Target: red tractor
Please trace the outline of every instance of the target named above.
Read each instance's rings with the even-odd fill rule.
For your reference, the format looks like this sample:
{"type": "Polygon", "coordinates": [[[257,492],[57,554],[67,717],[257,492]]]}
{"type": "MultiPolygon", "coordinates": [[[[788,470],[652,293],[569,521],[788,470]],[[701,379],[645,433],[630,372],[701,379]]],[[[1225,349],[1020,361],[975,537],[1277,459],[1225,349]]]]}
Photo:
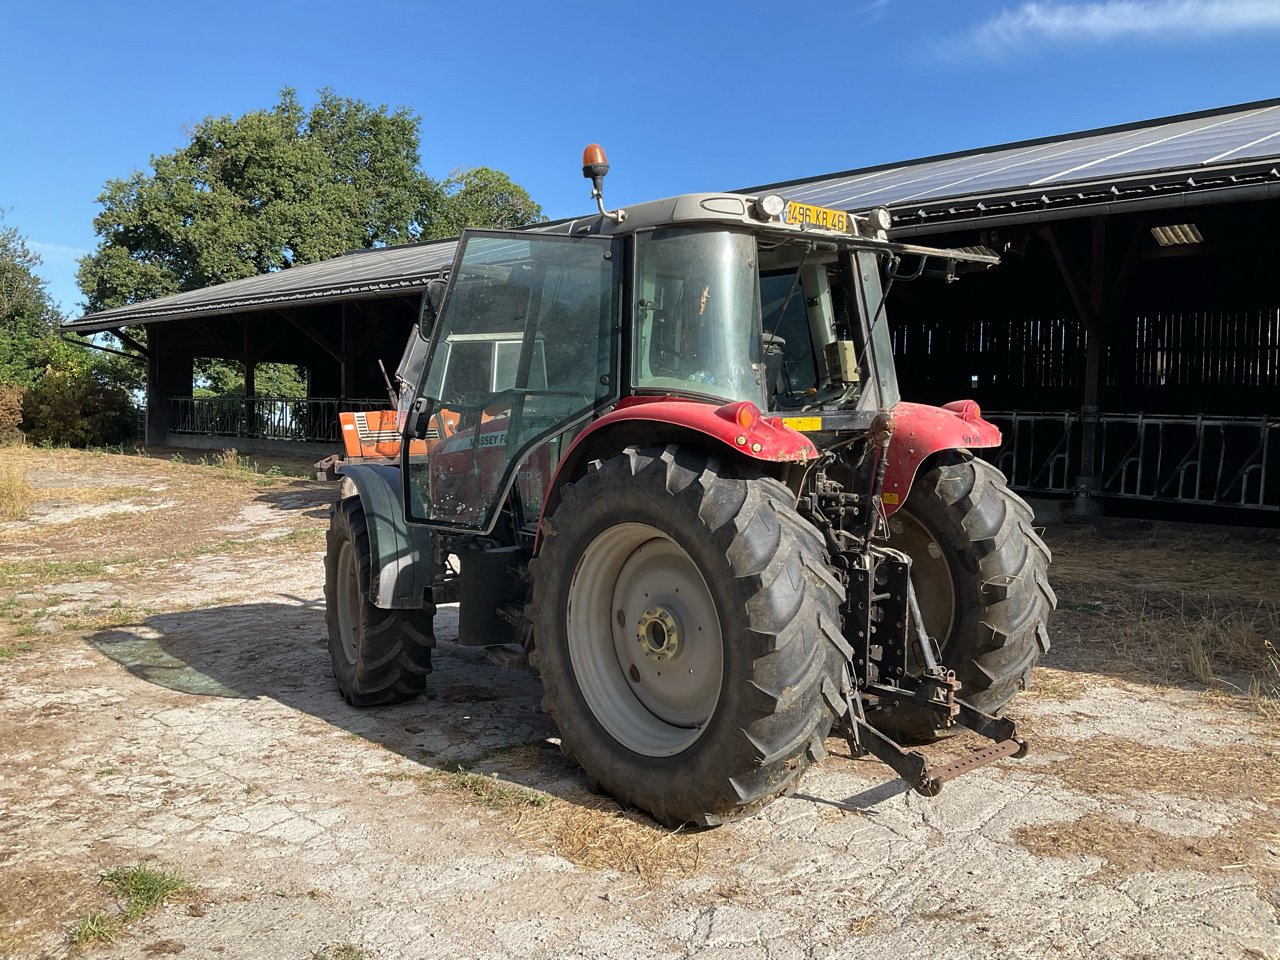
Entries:
{"type": "Polygon", "coordinates": [[[922,794],[934,795],[950,777],[1027,748],[1002,711],[1048,646],[1049,552],[1032,527],[1032,511],[972,449],[997,445],[1000,435],[970,400],[935,408],[900,401],[884,306],[890,287],[936,272],[946,277],[997,263],[994,255],[888,241],[888,211],[848,214],[765,196],[697,193],[610,212],[601,200],[604,154],[593,146],[583,160],[600,213],[529,230],[464,232],[447,281],[432,281],[401,370],[399,463],[347,465],[328,540],[326,594],[333,669],[345,699],[356,705],[389,703],[421,693],[431,666],[432,614],[439,603],[459,601],[459,643],[522,644],[543,681],[543,706],[559,728],[562,747],[593,783],[667,824],[713,824],[745,816],[792,789],[837,723],[856,751],[880,757],[922,794]],[[989,739],[991,746],[939,768],[897,741],[927,739],[962,725],[989,739]],[[443,423],[449,432],[428,451],[415,443],[443,423]]]}

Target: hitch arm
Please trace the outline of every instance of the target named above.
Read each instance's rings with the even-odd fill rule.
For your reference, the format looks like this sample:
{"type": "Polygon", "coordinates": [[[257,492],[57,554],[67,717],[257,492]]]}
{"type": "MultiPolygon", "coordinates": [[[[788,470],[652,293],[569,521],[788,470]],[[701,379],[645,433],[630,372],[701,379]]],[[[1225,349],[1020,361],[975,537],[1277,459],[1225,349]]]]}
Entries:
{"type": "Polygon", "coordinates": [[[1016,723],[1006,718],[997,718],[978,710],[965,702],[956,700],[959,711],[958,723],[993,741],[990,746],[970,753],[949,763],[934,767],[921,752],[906,750],[892,739],[869,724],[861,714],[850,710],[846,715],[849,744],[855,755],[871,754],[890,766],[916,792],[929,797],[936,796],[947,781],[1006,757],[1020,758],[1026,755],[1028,748],[1026,741],[1016,736],[1016,723]]]}

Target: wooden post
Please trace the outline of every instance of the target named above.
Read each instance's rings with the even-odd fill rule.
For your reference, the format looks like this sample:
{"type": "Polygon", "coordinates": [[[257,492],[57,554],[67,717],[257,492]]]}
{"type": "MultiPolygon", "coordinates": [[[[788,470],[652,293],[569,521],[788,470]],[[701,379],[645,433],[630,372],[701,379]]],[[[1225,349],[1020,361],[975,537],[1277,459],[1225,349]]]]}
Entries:
{"type": "Polygon", "coordinates": [[[243,336],[242,359],[244,371],[244,391],[245,395],[244,406],[245,420],[241,431],[242,435],[255,436],[259,434],[257,415],[255,371],[257,359],[254,348],[254,331],[252,318],[244,318],[243,323],[243,336]]]}
{"type": "Polygon", "coordinates": [[[354,335],[354,323],[349,315],[348,302],[342,302],[341,310],[340,350],[341,354],[340,369],[340,398],[345,401],[355,397],[355,379],[357,363],[357,347],[354,335]]]}
{"type": "Polygon", "coordinates": [[[191,398],[193,382],[193,353],[190,345],[180,330],[174,330],[175,323],[154,323],[148,327],[147,397],[146,425],[144,442],[148,446],[163,446],[168,442],[172,421],[172,401],[177,397],[191,398]]]}
{"type": "Polygon", "coordinates": [[[1097,473],[1098,414],[1102,388],[1102,374],[1108,306],[1112,298],[1107,297],[1105,281],[1105,256],[1107,220],[1097,216],[1091,220],[1091,247],[1088,274],[1083,278],[1072,269],[1059,243],[1057,233],[1052,226],[1046,226],[1041,232],[1048,242],[1086,335],[1086,361],[1080,413],[1080,467],[1076,482],[1075,509],[1077,513],[1097,513],[1099,508],[1093,497],[1100,483],[1097,473]]]}

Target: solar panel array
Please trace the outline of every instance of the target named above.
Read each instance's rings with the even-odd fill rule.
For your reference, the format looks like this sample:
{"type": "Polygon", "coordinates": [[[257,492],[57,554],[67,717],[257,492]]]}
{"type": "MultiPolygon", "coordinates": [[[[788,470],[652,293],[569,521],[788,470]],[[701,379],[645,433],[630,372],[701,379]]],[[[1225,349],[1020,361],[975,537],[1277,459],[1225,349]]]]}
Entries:
{"type": "Polygon", "coordinates": [[[778,188],[787,198],[842,209],[863,209],[879,205],[897,207],[1016,192],[1055,192],[1078,184],[1187,171],[1212,170],[1253,161],[1271,161],[1280,156],[1280,100],[1221,111],[1104,130],[1044,141],[1010,145],[884,167],[750,188],[742,192],[756,193],[778,188]]]}

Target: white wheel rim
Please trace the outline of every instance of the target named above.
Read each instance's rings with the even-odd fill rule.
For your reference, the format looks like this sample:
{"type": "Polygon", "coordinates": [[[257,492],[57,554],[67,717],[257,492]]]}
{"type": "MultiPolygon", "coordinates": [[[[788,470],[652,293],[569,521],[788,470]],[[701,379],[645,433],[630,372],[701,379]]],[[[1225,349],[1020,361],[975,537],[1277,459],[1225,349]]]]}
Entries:
{"type": "Polygon", "coordinates": [[[912,579],[926,630],[943,649],[947,645],[954,622],[956,596],[952,572],[941,545],[922,523],[905,510],[899,509],[890,519],[890,546],[907,554],[912,559],[912,579]]]}
{"type": "Polygon", "coordinates": [[[623,523],[601,532],[589,545],[578,562],[569,591],[566,628],[571,665],[579,688],[594,716],[615,740],[636,753],[657,757],[670,756],[689,748],[701,735],[719,703],[723,669],[723,637],[714,598],[694,562],[680,545],[658,529],[642,523],[623,523]]]}
{"type": "Polygon", "coordinates": [[[361,597],[354,548],[349,540],[343,542],[338,556],[336,572],[337,602],[337,617],[340,638],[344,656],[349,664],[356,665],[358,654],[358,636],[357,625],[360,613],[361,597]]]}

